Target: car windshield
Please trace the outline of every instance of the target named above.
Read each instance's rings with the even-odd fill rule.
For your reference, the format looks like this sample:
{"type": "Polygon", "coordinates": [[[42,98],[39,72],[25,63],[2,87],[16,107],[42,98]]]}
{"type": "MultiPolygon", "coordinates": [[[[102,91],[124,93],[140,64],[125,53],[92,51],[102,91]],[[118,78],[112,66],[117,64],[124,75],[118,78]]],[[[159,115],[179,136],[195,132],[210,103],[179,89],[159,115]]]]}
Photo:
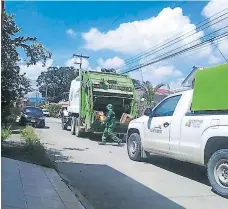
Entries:
{"type": "Polygon", "coordinates": [[[47,112],[47,109],[42,109],[43,112],[47,112]]]}
{"type": "Polygon", "coordinates": [[[41,109],[33,107],[26,107],[24,110],[25,113],[34,114],[39,115],[43,115],[43,113],[41,109]]]}

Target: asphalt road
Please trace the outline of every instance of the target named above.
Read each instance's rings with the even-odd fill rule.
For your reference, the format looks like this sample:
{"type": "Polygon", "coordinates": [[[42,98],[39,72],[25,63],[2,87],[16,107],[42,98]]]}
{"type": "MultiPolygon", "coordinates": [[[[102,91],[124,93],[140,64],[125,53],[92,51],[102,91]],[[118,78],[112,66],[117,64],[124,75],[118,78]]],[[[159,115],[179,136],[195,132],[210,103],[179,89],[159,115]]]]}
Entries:
{"type": "Polygon", "coordinates": [[[64,174],[76,187],[90,203],[96,209],[182,209],[186,208],[191,209],[213,209],[218,208],[223,209],[227,209],[228,200],[218,196],[212,192],[207,180],[205,169],[194,165],[156,156],[152,156],[147,162],[134,162],[129,159],[126,150],[126,146],[119,147],[114,144],[110,144],[103,146],[99,145],[95,139],[81,138],[71,135],[70,131],[65,131],[61,129],[60,120],[56,119],[48,118],[47,123],[48,128],[39,131],[42,137],[42,141],[48,149],[49,153],[57,163],[58,170],[64,174]]]}

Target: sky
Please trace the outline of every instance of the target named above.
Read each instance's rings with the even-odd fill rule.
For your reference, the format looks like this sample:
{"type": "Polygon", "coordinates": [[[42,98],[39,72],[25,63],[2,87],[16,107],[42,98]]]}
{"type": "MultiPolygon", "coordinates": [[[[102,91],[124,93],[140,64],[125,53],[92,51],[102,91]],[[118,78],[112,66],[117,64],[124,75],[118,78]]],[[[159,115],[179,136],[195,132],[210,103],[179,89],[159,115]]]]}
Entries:
{"type": "MultiPolygon", "coordinates": [[[[75,2],[71,1],[67,2],[53,1],[48,2],[44,1],[40,2],[6,2],[6,8],[7,12],[16,15],[15,19],[17,24],[21,29],[20,35],[33,37],[37,37],[38,41],[42,43],[44,47],[51,51],[53,55],[51,59],[47,61],[46,67],[42,67],[41,63],[28,67],[22,61],[20,62],[21,72],[26,72],[28,78],[32,80],[33,87],[35,87],[35,81],[39,74],[50,66],[74,66],[73,53],[88,55],[90,58],[83,61],[82,67],[85,69],[98,71],[102,68],[117,68],[123,65],[122,71],[131,69],[140,64],[144,64],[178,47],[186,47],[203,41],[203,36],[228,25],[228,15],[222,17],[220,24],[211,25],[204,30],[197,30],[196,25],[202,21],[227,8],[228,8],[228,0],[212,0],[210,1],[180,1],[176,2],[168,1],[123,2],[119,1],[113,2],[75,2]],[[168,39],[178,34],[185,34],[191,32],[189,36],[185,35],[174,44],[161,50],[161,45],[168,39]],[[146,56],[135,56],[149,49],[151,53],[146,56]],[[133,55],[137,58],[132,62],[133,55]]],[[[178,88],[183,80],[190,72],[194,65],[206,67],[226,62],[214,45],[208,45],[208,46],[171,59],[165,60],[149,66],[141,68],[142,72],[142,77],[139,70],[129,73],[132,78],[147,80],[151,81],[154,86],[160,83],[169,83],[171,88],[178,88]]],[[[228,39],[225,39],[216,45],[224,55],[228,58],[228,39]]]]}

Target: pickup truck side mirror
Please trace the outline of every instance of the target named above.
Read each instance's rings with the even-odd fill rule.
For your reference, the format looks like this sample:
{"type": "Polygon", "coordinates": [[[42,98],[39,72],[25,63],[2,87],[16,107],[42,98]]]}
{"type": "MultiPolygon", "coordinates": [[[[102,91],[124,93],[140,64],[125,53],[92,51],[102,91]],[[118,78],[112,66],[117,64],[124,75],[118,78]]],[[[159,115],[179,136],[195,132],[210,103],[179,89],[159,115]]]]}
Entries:
{"type": "Polygon", "coordinates": [[[153,113],[152,108],[146,108],[145,112],[144,110],[144,115],[147,116],[152,116],[153,113]]]}

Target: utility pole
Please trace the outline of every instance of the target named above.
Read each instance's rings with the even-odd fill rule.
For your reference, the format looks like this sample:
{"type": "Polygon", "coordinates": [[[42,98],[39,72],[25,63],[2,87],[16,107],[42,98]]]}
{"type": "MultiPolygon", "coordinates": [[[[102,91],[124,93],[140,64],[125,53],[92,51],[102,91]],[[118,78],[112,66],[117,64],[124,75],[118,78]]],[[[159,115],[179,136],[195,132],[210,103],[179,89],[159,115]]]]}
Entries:
{"type": "Polygon", "coordinates": [[[140,64],[140,68],[139,71],[140,69],[142,83],[143,85],[143,75],[141,67],[141,66],[140,64]]]}
{"type": "Polygon", "coordinates": [[[38,95],[37,94],[38,94],[38,90],[36,88],[35,92],[36,91],[36,97],[35,104],[35,108],[37,105],[37,99],[38,95]]]}
{"type": "Polygon", "coordinates": [[[79,63],[75,62],[75,64],[79,64],[80,70],[82,69],[82,58],[87,59],[89,59],[89,56],[87,56],[80,54],[81,55],[77,54],[73,54],[73,57],[77,57],[80,58],[80,62],[79,63]]]}
{"type": "Polygon", "coordinates": [[[47,97],[48,89],[48,85],[46,81],[45,94],[45,106],[47,103],[47,97]]]}

